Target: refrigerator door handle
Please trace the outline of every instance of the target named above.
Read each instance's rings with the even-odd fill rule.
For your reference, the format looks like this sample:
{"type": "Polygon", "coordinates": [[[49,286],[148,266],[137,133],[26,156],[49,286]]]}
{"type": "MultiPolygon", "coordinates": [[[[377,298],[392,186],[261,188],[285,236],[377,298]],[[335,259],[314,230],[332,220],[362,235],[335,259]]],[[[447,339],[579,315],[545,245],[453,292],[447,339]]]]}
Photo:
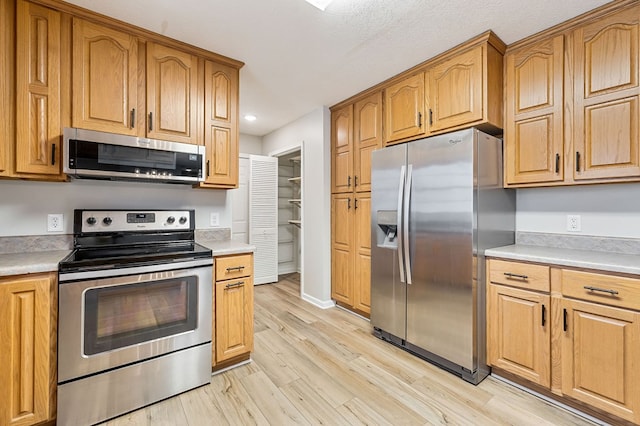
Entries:
{"type": "Polygon", "coordinates": [[[412,166],[410,163],[407,168],[407,173],[404,197],[403,218],[403,232],[404,254],[407,284],[412,284],[412,272],[409,245],[409,221],[410,203],[412,183],[412,166]]]}
{"type": "Polygon", "coordinates": [[[402,213],[404,192],[405,186],[405,176],[406,166],[402,165],[400,172],[400,181],[398,189],[397,218],[397,236],[398,240],[397,249],[400,277],[400,282],[405,283],[404,263],[403,248],[404,235],[403,234],[403,217],[402,213]]]}

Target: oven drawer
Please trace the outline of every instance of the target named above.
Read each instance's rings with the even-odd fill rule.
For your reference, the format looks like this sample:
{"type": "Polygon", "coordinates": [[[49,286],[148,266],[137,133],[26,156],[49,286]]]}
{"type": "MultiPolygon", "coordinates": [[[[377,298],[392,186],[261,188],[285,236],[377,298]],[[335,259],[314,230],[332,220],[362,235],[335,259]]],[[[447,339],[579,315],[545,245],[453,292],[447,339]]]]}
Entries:
{"type": "Polygon", "coordinates": [[[562,270],[562,292],[563,296],[569,297],[625,308],[640,310],[640,280],[631,278],[580,271],[570,270],[562,270]]]}
{"type": "Polygon", "coordinates": [[[234,255],[222,257],[215,257],[215,280],[219,281],[251,276],[253,272],[253,267],[252,254],[245,254],[241,255],[234,255]]]}

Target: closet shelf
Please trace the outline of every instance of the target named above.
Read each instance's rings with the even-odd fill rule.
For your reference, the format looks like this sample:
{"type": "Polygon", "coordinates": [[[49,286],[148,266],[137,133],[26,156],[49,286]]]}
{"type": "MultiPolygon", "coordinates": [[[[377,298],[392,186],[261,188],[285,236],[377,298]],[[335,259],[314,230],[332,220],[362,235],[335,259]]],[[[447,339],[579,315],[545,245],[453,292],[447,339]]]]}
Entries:
{"type": "Polygon", "coordinates": [[[289,199],[288,202],[294,204],[298,205],[299,207],[301,204],[301,199],[289,199]]]}
{"type": "Polygon", "coordinates": [[[301,177],[299,176],[295,177],[293,177],[288,179],[289,182],[298,183],[302,182],[301,181],[301,177]]]}
{"type": "Polygon", "coordinates": [[[297,162],[301,161],[301,156],[295,156],[297,157],[293,157],[289,159],[289,160],[293,162],[297,162]]]}
{"type": "Polygon", "coordinates": [[[301,220],[289,220],[288,223],[297,226],[299,228],[301,228],[302,223],[301,220]]]}

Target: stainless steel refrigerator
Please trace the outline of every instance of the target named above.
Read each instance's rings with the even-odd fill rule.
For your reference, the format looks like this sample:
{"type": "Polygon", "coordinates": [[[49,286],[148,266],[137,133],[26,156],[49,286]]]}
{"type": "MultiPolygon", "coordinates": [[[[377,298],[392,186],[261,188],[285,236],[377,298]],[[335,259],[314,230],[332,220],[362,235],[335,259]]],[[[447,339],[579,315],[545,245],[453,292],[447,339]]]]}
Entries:
{"type": "Polygon", "coordinates": [[[485,378],[489,371],[486,362],[485,337],[485,249],[514,243],[515,213],[515,192],[502,188],[502,141],[472,128],[382,149],[372,153],[372,198],[371,321],[376,336],[395,344],[448,370],[475,384],[485,378]]]}

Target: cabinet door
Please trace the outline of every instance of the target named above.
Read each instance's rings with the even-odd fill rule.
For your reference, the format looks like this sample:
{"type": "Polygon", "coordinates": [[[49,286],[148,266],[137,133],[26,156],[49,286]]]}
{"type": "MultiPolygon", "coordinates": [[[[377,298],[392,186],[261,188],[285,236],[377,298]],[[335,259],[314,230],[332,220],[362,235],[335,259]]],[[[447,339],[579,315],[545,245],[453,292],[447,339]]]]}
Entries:
{"type": "Polygon", "coordinates": [[[562,305],[565,325],[561,340],[562,368],[562,392],[566,395],[635,423],[640,423],[640,370],[637,365],[640,355],[640,314],[632,311],[562,298],[562,305]]]}
{"type": "MultiPolygon", "coordinates": [[[[0,60],[0,86],[0,117],[15,117],[15,100],[14,96],[15,92],[15,51],[14,47],[15,43],[14,39],[15,33],[15,4],[12,2],[0,1],[0,52],[2,52],[2,60],[0,60]]],[[[4,175],[9,168],[9,157],[14,145],[13,128],[13,124],[12,120],[4,119],[0,121],[0,175],[4,175]]]]}
{"type": "Polygon", "coordinates": [[[198,79],[198,58],[193,55],[155,43],[149,42],[147,46],[147,134],[149,138],[197,144],[197,123],[198,105],[197,101],[198,79]]]}
{"type": "Polygon", "coordinates": [[[139,130],[136,126],[136,114],[141,112],[137,106],[138,100],[138,85],[137,81],[138,71],[138,44],[136,38],[128,34],[85,21],[74,17],[73,24],[73,35],[72,78],[73,89],[72,122],[74,127],[131,135],[137,135],[139,130]]]}
{"type": "Polygon", "coordinates": [[[17,6],[16,109],[16,173],[34,173],[46,175],[59,175],[61,171],[60,164],[61,143],[60,56],[61,43],[60,12],[23,1],[18,1],[17,6]]]}
{"type": "Polygon", "coordinates": [[[354,203],[355,217],[355,259],[353,281],[354,279],[354,307],[363,313],[370,314],[371,294],[371,200],[370,193],[361,193],[356,195],[354,203]]]}
{"type": "Polygon", "coordinates": [[[238,86],[238,69],[208,61],[205,61],[205,144],[207,158],[205,184],[209,184],[232,188],[238,186],[238,86]]]}
{"type": "Polygon", "coordinates": [[[578,29],[573,33],[575,57],[574,105],[575,109],[574,134],[575,161],[574,174],[576,180],[596,178],[610,178],[634,176],[640,176],[640,161],[638,124],[639,104],[638,65],[640,7],[636,6],[602,19],[578,29]]]}
{"type": "Polygon", "coordinates": [[[353,160],[353,105],[349,105],[338,110],[332,112],[331,154],[332,156],[332,193],[348,192],[352,192],[353,160]]]}
{"type": "Polygon", "coordinates": [[[332,298],[349,306],[353,305],[353,215],[352,211],[354,202],[353,198],[351,194],[338,194],[332,196],[332,261],[332,298]]]}
{"type": "Polygon", "coordinates": [[[388,87],[384,91],[385,113],[385,144],[388,145],[392,142],[408,138],[425,134],[426,130],[425,121],[425,94],[424,89],[425,81],[425,77],[424,73],[419,73],[388,87]]]}
{"type": "Polygon", "coordinates": [[[550,296],[538,293],[498,285],[490,284],[488,291],[487,322],[488,334],[487,350],[488,356],[488,363],[522,377],[541,386],[549,388],[551,383],[550,368],[551,361],[550,352],[550,296]]]}
{"type": "Polygon", "coordinates": [[[435,65],[428,72],[429,131],[434,132],[478,121],[483,118],[483,46],[478,47],[435,65]]]}
{"type": "Polygon", "coordinates": [[[561,35],[507,54],[505,58],[506,66],[506,117],[504,141],[505,147],[505,179],[507,184],[531,183],[560,181],[564,179],[563,109],[564,37],[561,35]]]}
{"type": "Polygon", "coordinates": [[[52,296],[53,280],[47,275],[38,275],[31,277],[5,278],[0,280],[0,332],[3,348],[0,352],[0,385],[3,395],[0,399],[0,425],[23,425],[39,423],[50,419],[54,409],[51,401],[53,390],[51,386],[55,376],[55,365],[50,360],[53,342],[52,337],[52,296]]]}
{"type": "Polygon", "coordinates": [[[216,317],[215,330],[216,359],[217,363],[245,354],[253,350],[253,277],[245,277],[239,279],[216,282],[215,295],[215,313],[216,317]]]}
{"type": "Polygon", "coordinates": [[[371,152],[382,147],[382,92],[377,92],[360,101],[355,103],[354,108],[354,187],[357,192],[369,192],[371,189],[371,152]]]}

